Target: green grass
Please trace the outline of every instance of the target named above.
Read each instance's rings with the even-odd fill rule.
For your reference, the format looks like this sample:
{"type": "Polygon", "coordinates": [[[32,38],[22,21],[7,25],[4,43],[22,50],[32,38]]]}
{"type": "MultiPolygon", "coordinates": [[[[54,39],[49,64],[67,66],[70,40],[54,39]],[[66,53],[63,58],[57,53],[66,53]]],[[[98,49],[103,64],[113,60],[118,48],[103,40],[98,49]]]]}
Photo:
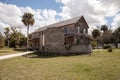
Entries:
{"type": "Polygon", "coordinates": [[[18,53],[22,52],[20,51],[16,51],[12,48],[2,48],[4,49],[0,49],[0,56],[11,54],[18,53]]]}
{"type": "Polygon", "coordinates": [[[83,55],[71,56],[67,56],[49,57],[51,58],[44,57],[42,58],[38,57],[34,58],[22,57],[18,57],[5,60],[1,60],[0,63],[0,80],[120,80],[120,49],[114,49],[113,52],[107,52],[107,50],[104,50],[100,49],[102,50],[97,50],[93,51],[92,55],[83,55]]]}

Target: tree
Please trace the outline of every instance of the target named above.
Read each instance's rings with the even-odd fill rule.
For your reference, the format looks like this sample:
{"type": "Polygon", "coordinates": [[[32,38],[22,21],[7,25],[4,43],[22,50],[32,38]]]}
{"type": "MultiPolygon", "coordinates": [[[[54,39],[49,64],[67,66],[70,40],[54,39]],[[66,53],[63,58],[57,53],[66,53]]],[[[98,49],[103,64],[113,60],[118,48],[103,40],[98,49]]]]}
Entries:
{"type": "Polygon", "coordinates": [[[0,48],[3,48],[5,43],[4,41],[4,37],[0,31],[0,48]]]}
{"type": "Polygon", "coordinates": [[[13,27],[9,28],[5,28],[4,31],[5,29],[4,35],[5,33],[6,45],[8,40],[9,40],[9,45],[8,43],[9,47],[15,47],[13,48],[24,46],[26,46],[26,38],[20,31],[22,30],[18,27],[13,27]]]}
{"type": "Polygon", "coordinates": [[[94,29],[92,32],[93,39],[94,37],[95,39],[99,37],[100,35],[100,31],[98,29],[94,29]]]}
{"type": "Polygon", "coordinates": [[[103,44],[107,44],[111,43],[111,38],[112,32],[110,29],[109,30],[107,25],[102,25],[101,30],[102,31],[103,31],[102,35],[100,39],[102,40],[100,40],[102,45],[103,46],[105,45],[103,44]]]}
{"type": "Polygon", "coordinates": [[[28,40],[29,30],[29,26],[31,25],[32,26],[35,22],[33,14],[29,13],[24,13],[24,15],[22,17],[22,22],[23,22],[26,27],[27,25],[27,49],[28,51],[29,43],[28,41],[30,40],[28,40]]]}
{"type": "Polygon", "coordinates": [[[16,27],[11,27],[11,31],[10,40],[10,47],[12,47],[17,48],[15,47],[19,46],[21,37],[23,34],[18,31],[16,27]]]}
{"type": "Polygon", "coordinates": [[[101,30],[101,31],[106,32],[108,29],[107,25],[102,25],[101,30]]]}
{"type": "Polygon", "coordinates": [[[100,29],[95,29],[92,31],[92,35],[95,40],[96,41],[92,41],[91,43],[94,48],[96,45],[98,49],[99,40],[100,34],[101,34],[99,30],[100,29]]]}
{"type": "Polygon", "coordinates": [[[6,37],[5,41],[8,47],[9,47],[9,43],[10,31],[9,27],[7,27],[3,30],[5,30],[4,35],[5,33],[5,39],[6,37]]]}
{"type": "Polygon", "coordinates": [[[101,37],[101,41],[103,44],[104,46],[104,43],[107,44],[111,43],[112,33],[112,31],[110,30],[108,30],[104,32],[101,37]]]}
{"type": "Polygon", "coordinates": [[[23,34],[20,39],[19,45],[20,49],[22,46],[26,46],[27,42],[27,39],[23,34]]]}
{"type": "Polygon", "coordinates": [[[112,37],[113,42],[115,45],[117,49],[118,46],[119,41],[120,43],[120,27],[118,28],[113,32],[112,37]]]}
{"type": "Polygon", "coordinates": [[[18,39],[18,36],[17,31],[15,27],[11,27],[11,31],[10,40],[10,47],[12,47],[16,48],[17,43],[18,39]]]}

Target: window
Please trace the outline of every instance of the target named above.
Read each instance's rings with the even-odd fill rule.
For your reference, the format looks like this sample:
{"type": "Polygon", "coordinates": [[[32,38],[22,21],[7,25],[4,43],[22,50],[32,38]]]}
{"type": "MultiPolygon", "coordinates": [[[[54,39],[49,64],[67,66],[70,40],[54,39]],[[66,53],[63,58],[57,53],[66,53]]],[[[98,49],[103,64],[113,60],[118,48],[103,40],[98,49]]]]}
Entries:
{"type": "Polygon", "coordinates": [[[80,27],[78,25],[77,30],[78,35],[80,32],[80,27]]]}
{"type": "Polygon", "coordinates": [[[67,27],[65,27],[64,30],[65,34],[67,34],[67,27]]]}
{"type": "Polygon", "coordinates": [[[86,33],[86,29],[84,29],[84,35],[86,33]]]}
{"type": "Polygon", "coordinates": [[[75,27],[65,27],[64,30],[65,34],[74,34],[75,30],[75,27]]]}
{"type": "Polygon", "coordinates": [[[74,44],[74,36],[72,35],[68,35],[70,36],[65,36],[65,45],[70,45],[74,44]]]}
{"type": "Polygon", "coordinates": [[[45,43],[45,36],[43,32],[42,38],[43,44],[42,44],[44,47],[45,43]]]}

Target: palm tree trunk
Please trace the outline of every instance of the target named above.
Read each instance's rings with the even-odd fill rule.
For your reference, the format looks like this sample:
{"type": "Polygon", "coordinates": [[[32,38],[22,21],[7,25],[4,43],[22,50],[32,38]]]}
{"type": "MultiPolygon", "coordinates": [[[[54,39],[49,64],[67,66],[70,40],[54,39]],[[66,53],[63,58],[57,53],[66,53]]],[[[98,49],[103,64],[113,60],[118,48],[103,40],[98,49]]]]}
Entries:
{"type": "Polygon", "coordinates": [[[27,50],[28,52],[29,44],[29,36],[28,38],[29,32],[29,26],[28,24],[27,31],[27,50]]]}
{"type": "Polygon", "coordinates": [[[9,45],[10,43],[8,39],[8,41],[8,47],[9,49],[9,45]]]}

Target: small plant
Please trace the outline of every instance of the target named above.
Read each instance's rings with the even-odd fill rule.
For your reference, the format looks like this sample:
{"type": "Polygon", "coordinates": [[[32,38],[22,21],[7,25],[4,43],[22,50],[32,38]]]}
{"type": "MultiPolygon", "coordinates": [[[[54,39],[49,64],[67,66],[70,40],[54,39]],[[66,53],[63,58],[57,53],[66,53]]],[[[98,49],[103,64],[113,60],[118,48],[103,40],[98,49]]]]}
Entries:
{"type": "Polygon", "coordinates": [[[106,49],[112,48],[111,47],[111,45],[107,44],[105,44],[103,48],[106,49]]]}
{"type": "Polygon", "coordinates": [[[14,48],[15,51],[26,51],[26,49],[24,48],[14,48]]]}
{"type": "Polygon", "coordinates": [[[108,52],[112,52],[112,48],[108,48],[108,52]]]}
{"type": "Polygon", "coordinates": [[[94,50],[97,45],[97,42],[95,41],[91,41],[91,45],[94,50]]]}

